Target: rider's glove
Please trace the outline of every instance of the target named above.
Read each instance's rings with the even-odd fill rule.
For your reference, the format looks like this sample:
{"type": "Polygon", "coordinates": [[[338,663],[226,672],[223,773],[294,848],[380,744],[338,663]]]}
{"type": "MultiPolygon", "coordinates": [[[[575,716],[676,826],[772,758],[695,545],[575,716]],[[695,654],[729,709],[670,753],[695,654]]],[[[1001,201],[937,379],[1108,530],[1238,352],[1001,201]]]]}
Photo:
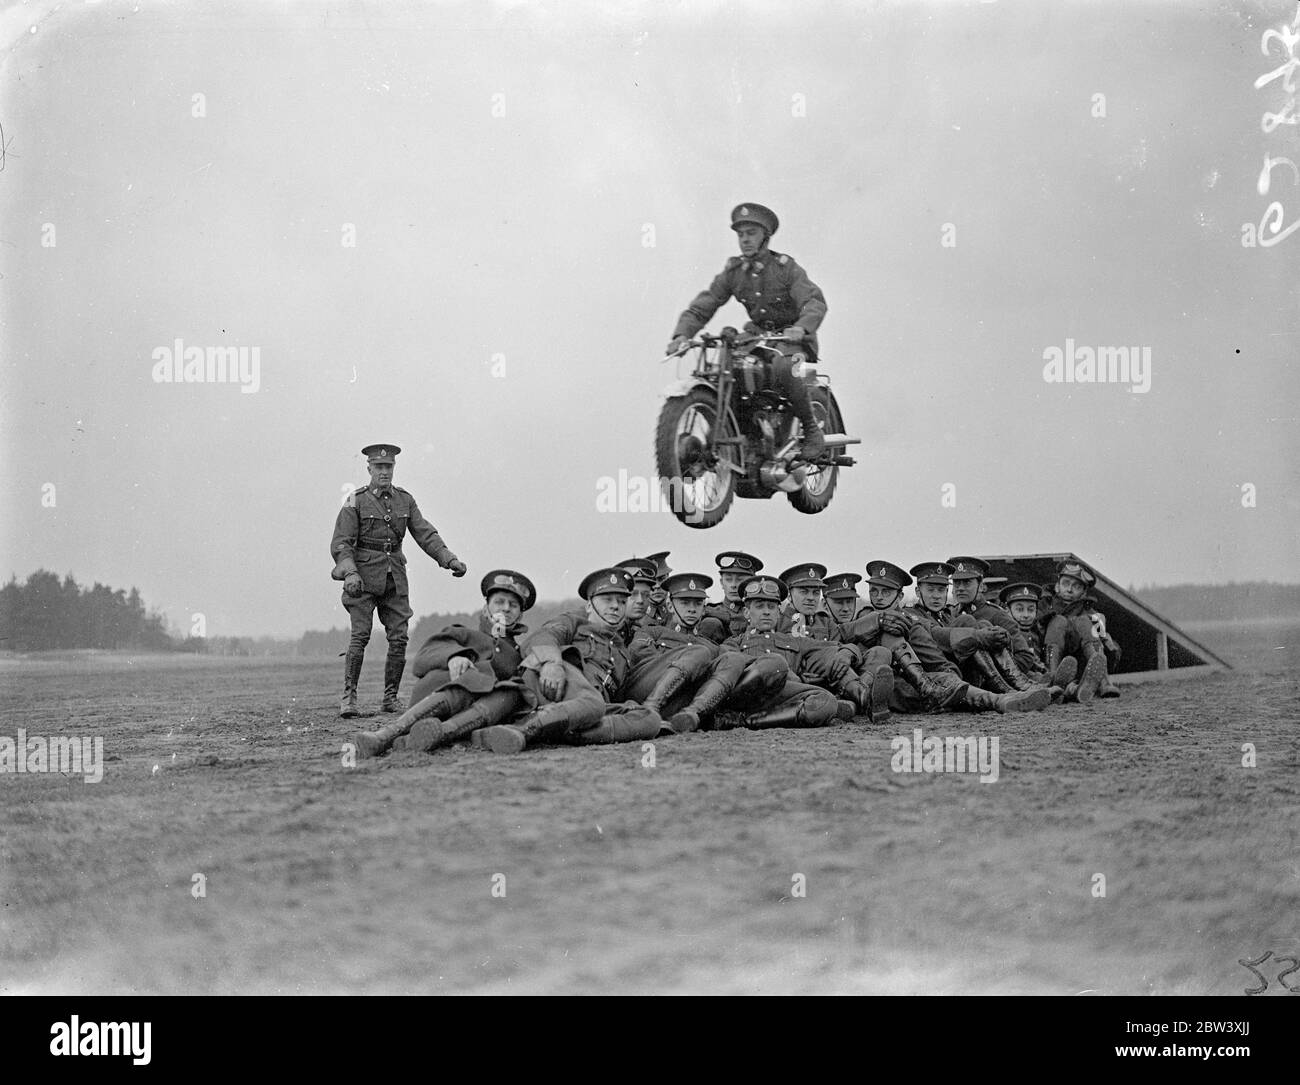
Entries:
{"type": "Polygon", "coordinates": [[[666,349],[665,354],[670,355],[678,353],[690,341],[688,336],[677,336],[671,340],[666,349]]]}
{"type": "Polygon", "coordinates": [[[796,325],[788,328],[783,332],[784,337],[789,340],[795,342],[800,342],[804,339],[805,331],[802,327],[796,325]]]}

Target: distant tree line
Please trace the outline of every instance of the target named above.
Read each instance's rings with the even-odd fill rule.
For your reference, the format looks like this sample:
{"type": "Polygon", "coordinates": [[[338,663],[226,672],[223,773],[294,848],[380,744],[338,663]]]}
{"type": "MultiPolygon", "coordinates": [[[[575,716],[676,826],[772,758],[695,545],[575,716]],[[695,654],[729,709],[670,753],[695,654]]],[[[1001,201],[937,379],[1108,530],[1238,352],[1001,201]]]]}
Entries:
{"type": "Polygon", "coordinates": [[[21,585],[14,576],[0,591],[0,649],[23,651],[86,648],[128,648],[166,650],[174,646],[162,614],[147,612],[137,588],[115,590],[97,582],[90,588],[82,588],[69,573],[62,579],[48,570],[37,570],[21,585]]]}
{"type": "Polygon", "coordinates": [[[1129,590],[1158,613],[1174,622],[1185,621],[1236,620],[1264,618],[1280,618],[1300,615],[1300,585],[1253,581],[1215,585],[1182,584],[1159,587],[1152,586],[1129,590]]]}

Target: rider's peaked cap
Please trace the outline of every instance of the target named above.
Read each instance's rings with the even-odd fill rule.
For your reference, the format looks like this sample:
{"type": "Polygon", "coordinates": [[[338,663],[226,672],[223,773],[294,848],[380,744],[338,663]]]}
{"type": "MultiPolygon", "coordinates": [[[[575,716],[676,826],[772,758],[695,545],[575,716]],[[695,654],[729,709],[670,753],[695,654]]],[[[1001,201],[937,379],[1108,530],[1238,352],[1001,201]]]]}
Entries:
{"type": "Polygon", "coordinates": [[[912,583],[912,577],[898,565],[884,560],[874,559],[867,562],[865,568],[868,575],[868,584],[900,591],[912,583]]]}
{"type": "Polygon", "coordinates": [[[762,205],[755,203],[744,203],[736,206],[731,213],[731,228],[736,231],[741,225],[748,224],[757,225],[766,230],[769,236],[775,234],[779,226],[779,219],[773,211],[762,205]]]}
{"type": "Polygon", "coordinates": [[[989,572],[990,566],[981,559],[967,556],[957,556],[948,558],[947,563],[952,566],[952,579],[983,579],[989,572]]]}
{"type": "Polygon", "coordinates": [[[713,585],[713,579],[703,574],[685,572],[670,575],[662,582],[662,586],[672,598],[695,599],[703,600],[707,598],[706,590],[713,585]]]}
{"type": "Polygon", "coordinates": [[[761,600],[781,602],[789,596],[789,590],[784,582],[778,578],[767,575],[749,576],[737,587],[742,602],[761,600]]]}
{"type": "Polygon", "coordinates": [[[762,570],[764,566],[763,562],[755,556],[740,551],[725,551],[716,555],[715,561],[717,568],[721,571],[733,571],[751,573],[756,573],[762,570]]]}
{"type": "Polygon", "coordinates": [[[581,581],[578,591],[581,598],[587,600],[598,594],[613,594],[630,595],[633,590],[633,577],[627,570],[620,568],[604,568],[592,572],[581,581]]]}
{"type": "Polygon", "coordinates": [[[504,591],[515,595],[519,600],[523,611],[530,609],[536,599],[536,590],[529,578],[518,572],[508,569],[495,569],[486,574],[481,582],[481,591],[485,599],[495,592],[504,591]]]}
{"type": "Polygon", "coordinates": [[[827,599],[844,598],[857,598],[856,586],[863,578],[857,573],[836,573],[825,577],[826,588],[825,593],[827,599]]]}

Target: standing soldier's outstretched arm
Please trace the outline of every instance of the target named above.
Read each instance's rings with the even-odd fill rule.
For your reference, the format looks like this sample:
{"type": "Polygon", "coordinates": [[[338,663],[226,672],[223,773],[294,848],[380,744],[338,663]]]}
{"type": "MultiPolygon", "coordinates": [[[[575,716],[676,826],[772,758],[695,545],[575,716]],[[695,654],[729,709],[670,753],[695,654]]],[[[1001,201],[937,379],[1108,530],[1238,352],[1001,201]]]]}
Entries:
{"type": "Polygon", "coordinates": [[[462,564],[454,553],[444,542],[436,529],[421,513],[412,497],[408,517],[408,529],[418,545],[443,568],[452,568],[453,565],[462,564]]]}

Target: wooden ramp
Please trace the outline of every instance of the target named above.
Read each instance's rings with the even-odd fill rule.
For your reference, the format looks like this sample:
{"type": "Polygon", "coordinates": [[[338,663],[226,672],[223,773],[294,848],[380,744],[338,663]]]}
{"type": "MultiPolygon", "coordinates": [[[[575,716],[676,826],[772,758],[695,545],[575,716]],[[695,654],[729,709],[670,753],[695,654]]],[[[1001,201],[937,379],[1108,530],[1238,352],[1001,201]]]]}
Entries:
{"type": "Polygon", "coordinates": [[[1097,609],[1105,616],[1108,633],[1122,646],[1122,657],[1115,677],[1118,683],[1193,676],[1232,668],[1230,664],[1111,580],[1094,565],[1071,552],[1039,554],[979,556],[990,565],[990,575],[1008,577],[1011,582],[1028,581],[1042,585],[1056,582],[1056,565],[1065,560],[1082,561],[1098,578],[1090,593],[1097,600],[1097,609]]]}

